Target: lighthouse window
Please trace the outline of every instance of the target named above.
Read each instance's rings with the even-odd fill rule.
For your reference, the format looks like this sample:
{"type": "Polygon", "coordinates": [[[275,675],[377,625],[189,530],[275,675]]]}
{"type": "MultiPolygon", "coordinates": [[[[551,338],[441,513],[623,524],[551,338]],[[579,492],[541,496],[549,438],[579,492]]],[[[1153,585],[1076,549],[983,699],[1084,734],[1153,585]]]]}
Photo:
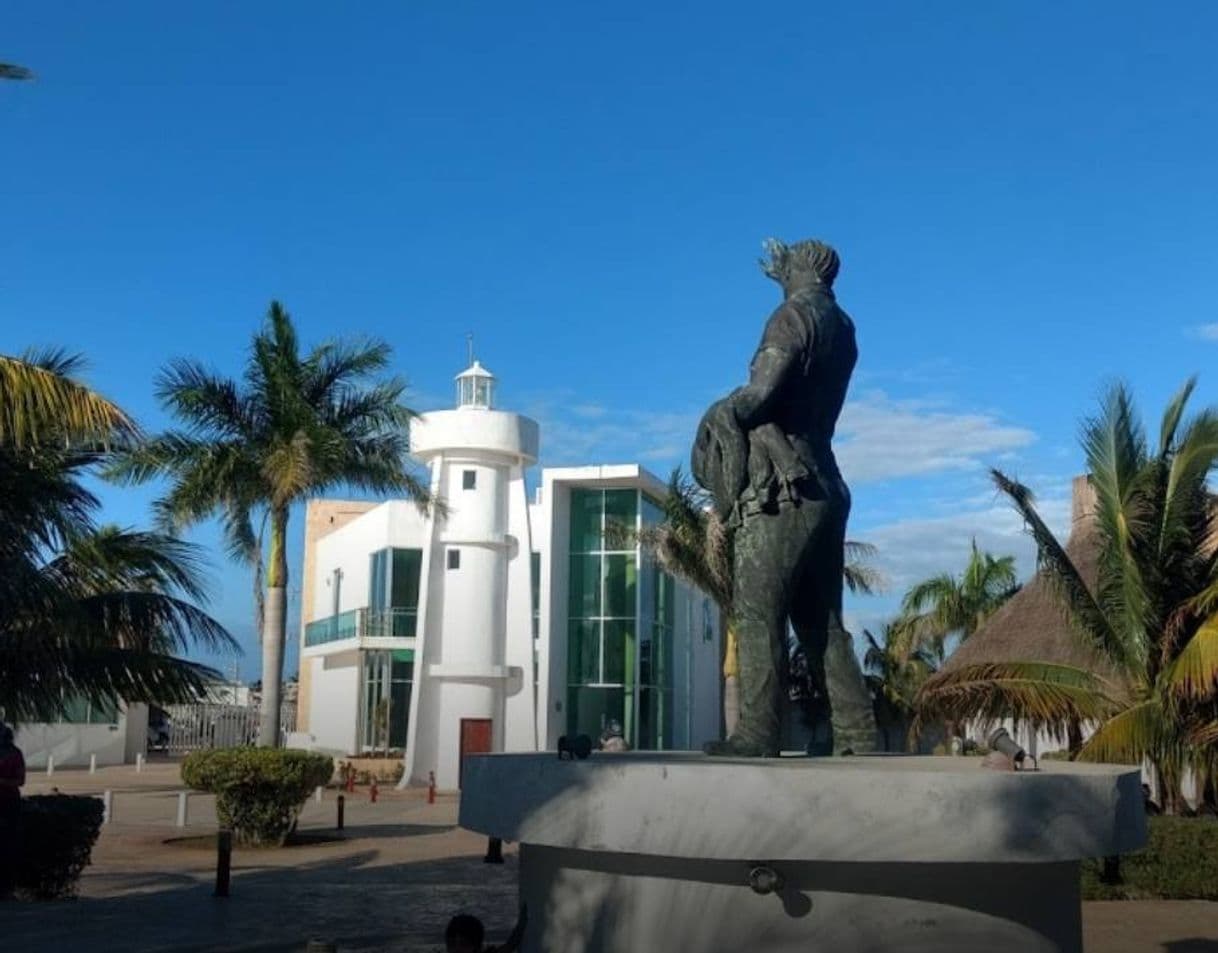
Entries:
{"type": "Polygon", "coordinates": [[[473,470],[463,470],[463,490],[475,490],[477,473],[473,470]]]}
{"type": "Polygon", "coordinates": [[[447,568],[451,570],[460,569],[460,550],[455,548],[447,550],[447,568]]]}

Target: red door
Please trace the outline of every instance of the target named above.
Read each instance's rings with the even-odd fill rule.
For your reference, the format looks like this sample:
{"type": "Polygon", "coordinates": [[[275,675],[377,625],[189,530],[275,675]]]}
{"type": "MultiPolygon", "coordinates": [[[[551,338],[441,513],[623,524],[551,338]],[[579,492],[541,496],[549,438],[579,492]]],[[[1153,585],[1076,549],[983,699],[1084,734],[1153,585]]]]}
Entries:
{"type": "Polygon", "coordinates": [[[460,752],[459,787],[463,782],[463,775],[466,755],[490,753],[492,749],[492,719],[460,719],[460,752]]]}

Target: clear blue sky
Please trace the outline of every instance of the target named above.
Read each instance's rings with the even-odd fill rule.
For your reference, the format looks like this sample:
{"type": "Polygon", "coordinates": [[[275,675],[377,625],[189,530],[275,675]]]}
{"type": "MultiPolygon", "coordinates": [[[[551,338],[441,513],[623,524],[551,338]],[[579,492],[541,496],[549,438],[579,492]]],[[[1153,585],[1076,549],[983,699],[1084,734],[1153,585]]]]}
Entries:
{"type": "MultiPolygon", "coordinates": [[[[862,355],[838,444],[856,495],[851,535],[879,543],[894,591],[850,606],[855,628],[883,617],[910,578],[960,565],[971,535],[1030,564],[1028,544],[985,480],[985,465],[1004,465],[1038,489],[1055,524],[1064,526],[1066,480],[1081,465],[1073,434],[1106,379],[1126,377],[1152,415],[1187,373],[1203,371],[1198,402],[1217,402],[1218,225],[1218,7],[1193,2],[1153,11],[1143,3],[992,3],[740,4],[721,14],[705,3],[607,5],[431,3],[65,2],[10,0],[0,12],[0,60],[31,66],[38,81],[0,85],[0,352],[60,344],[90,358],[89,380],[155,430],[166,422],[152,397],[151,376],[170,356],[193,355],[233,372],[271,297],[283,299],[308,342],[348,333],[387,338],[421,408],[446,404],[472,330],[480,357],[501,377],[501,404],[541,419],[546,463],[642,461],[662,475],[680,461],[705,403],[739,382],[777,290],[754,267],[763,237],[825,237],[843,254],[839,297],[858,322],[862,355]]],[[[249,581],[215,549],[216,613],[251,645],[249,581]]],[[[145,524],[152,491],[104,491],[109,519],[145,524]]]]}

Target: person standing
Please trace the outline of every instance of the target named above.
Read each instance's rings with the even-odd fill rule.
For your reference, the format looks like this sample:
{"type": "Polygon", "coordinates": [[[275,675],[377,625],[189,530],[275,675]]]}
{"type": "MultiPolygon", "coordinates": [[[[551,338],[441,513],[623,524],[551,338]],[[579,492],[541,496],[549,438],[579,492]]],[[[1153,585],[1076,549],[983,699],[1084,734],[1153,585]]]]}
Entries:
{"type": "Polygon", "coordinates": [[[0,900],[10,896],[15,886],[20,832],[19,828],[21,804],[20,788],[25,784],[26,772],[23,752],[14,744],[14,732],[10,726],[0,721],[0,900]]]}

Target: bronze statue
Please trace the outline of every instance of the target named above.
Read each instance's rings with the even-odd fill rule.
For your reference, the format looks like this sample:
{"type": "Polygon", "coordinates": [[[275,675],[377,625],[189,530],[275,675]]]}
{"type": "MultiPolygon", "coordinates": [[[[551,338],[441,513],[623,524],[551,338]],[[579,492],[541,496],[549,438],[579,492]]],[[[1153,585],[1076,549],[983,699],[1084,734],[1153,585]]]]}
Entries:
{"type": "Polygon", "coordinates": [[[787,662],[787,627],[790,622],[806,655],[812,679],[828,700],[834,753],[870,751],[875,747],[874,715],[850,636],[842,622],[844,540],[851,498],[830,444],[858,355],[853,322],[837,304],[832,288],[840,263],[837,253],[821,241],[803,241],[791,245],[770,241],[762,270],[782,286],[785,300],[769,318],[750,368],[749,383],[709,407],[699,427],[692,456],[693,477],[712,494],[717,512],[731,530],[733,550],[733,624],[739,651],[740,719],[731,738],[706,746],[711,754],[772,757],[778,754],[787,662]]]}

